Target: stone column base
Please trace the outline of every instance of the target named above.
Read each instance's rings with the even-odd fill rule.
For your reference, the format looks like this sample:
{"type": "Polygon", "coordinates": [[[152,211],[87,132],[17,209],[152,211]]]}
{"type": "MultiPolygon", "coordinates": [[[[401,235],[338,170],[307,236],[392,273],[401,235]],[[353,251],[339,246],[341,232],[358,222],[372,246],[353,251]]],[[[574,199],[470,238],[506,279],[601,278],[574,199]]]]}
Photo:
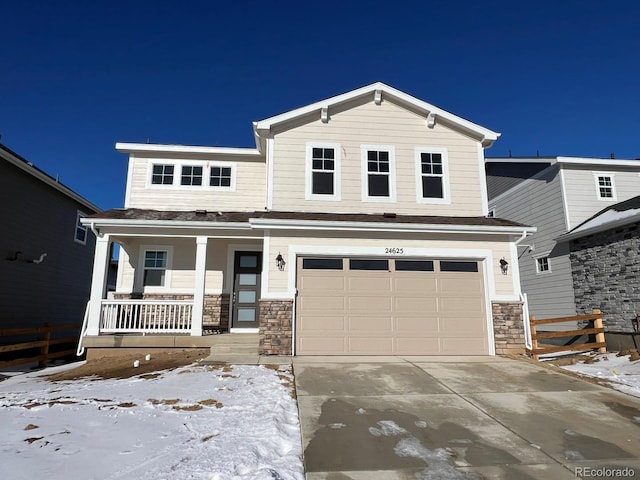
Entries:
{"type": "Polygon", "coordinates": [[[492,312],[494,333],[495,349],[497,355],[518,354],[525,354],[525,342],[523,318],[523,306],[522,302],[492,302],[492,312]]]}
{"type": "Polygon", "coordinates": [[[292,334],[293,304],[293,300],[260,300],[259,329],[259,346],[258,351],[259,355],[279,355],[286,356],[292,354],[292,334]]]}

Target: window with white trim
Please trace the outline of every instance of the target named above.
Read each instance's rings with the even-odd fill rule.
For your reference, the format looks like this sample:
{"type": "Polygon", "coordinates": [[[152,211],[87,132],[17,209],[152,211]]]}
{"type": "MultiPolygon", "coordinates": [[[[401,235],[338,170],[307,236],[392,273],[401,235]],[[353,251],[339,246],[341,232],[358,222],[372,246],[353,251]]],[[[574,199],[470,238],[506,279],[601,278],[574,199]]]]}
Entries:
{"type": "Polygon", "coordinates": [[[203,171],[203,166],[187,165],[183,165],[181,171],[181,185],[186,186],[202,186],[203,171]]]}
{"type": "Polygon", "coordinates": [[[538,257],[535,259],[536,263],[536,272],[539,274],[550,272],[550,260],[548,256],[544,256],[542,257],[538,257]]]}
{"type": "Polygon", "coordinates": [[[81,219],[85,217],[83,213],[78,211],[77,213],[75,231],[74,241],[81,244],[85,245],[86,243],[88,230],[87,226],[81,224],[81,219]]]}
{"type": "Polygon", "coordinates": [[[340,178],[341,150],[339,144],[319,142],[310,142],[306,144],[305,197],[308,200],[329,200],[331,201],[340,200],[340,178]]]}
{"type": "Polygon", "coordinates": [[[416,166],[416,190],[418,203],[449,203],[449,198],[447,149],[428,147],[430,148],[418,147],[415,150],[416,166]]]}
{"type": "Polygon", "coordinates": [[[393,147],[384,146],[362,145],[363,167],[363,201],[395,201],[395,152],[393,147]]]}
{"type": "Polygon", "coordinates": [[[232,187],[232,166],[216,166],[214,165],[210,167],[210,172],[209,185],[213,187],[219,187],[229,189],[232,187]]]}
{"type": "Polygon", "coordinates": [[[615,200],[616,198],[615,186],[614,179],[613,175],[600,173],[595,173],[595,177],[597,192],[598,199],[607,200],[615,200]]]}
{"type": "Polygon", "coordinates": [[[161,287],[166,286],[166,275],[168,263],[168,251],[164,250],[145,250],[144,254],[143,275],[142,286],[161,287]]]}
{"type": "Polygon", "coordinates": [[[152,172],[151,183],[155,185],[173,185],[174,165],[168,164],[153,164],[152,168],[152,172]]]}

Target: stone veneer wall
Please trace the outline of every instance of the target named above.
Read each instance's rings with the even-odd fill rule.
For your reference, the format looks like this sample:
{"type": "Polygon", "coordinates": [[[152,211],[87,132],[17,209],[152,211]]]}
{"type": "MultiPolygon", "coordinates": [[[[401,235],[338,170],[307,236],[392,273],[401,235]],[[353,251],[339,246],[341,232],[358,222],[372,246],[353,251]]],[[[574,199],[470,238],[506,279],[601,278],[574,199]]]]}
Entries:
{"type": "Polygon", "coordinates": [[[293,309],[293,301],[289,300],[260,300],[259,328],[259,347],[258,351],[259,355],[292,355],[292,331],[293,309]]]}
{"type": "Polygon", "coordinates": [[[523,314],[523,304],[520,302],[492,302],[492,308],[495,348],[497,355],[516,354],[521,354],[525,353],[525,344],[523,314]]]}
{"type": "MultiPolygon", "coordinates": [[[[229,327],[229,312],[230,298],[229,294],[220,294],[218,295],[205,295],[203,317],[203,329],[212,329],[224,331],[228,331],[229,327]]],[[[157,300],[193,300],[193,294],[170,294],[148,293],[143,294],[137,293],[129,294],[115,293],[113,299],[134,299],[157,300]]]]}
{"type": "Polygon", "coordinates": [[[603,312],[605,332],[628,333],[634,332],[632,321],[636,318],[636,311],[640,311],[640,222],[610,230],[570,241],[570,257],[577,314],[590,314],[596,307],[603,312]]]}

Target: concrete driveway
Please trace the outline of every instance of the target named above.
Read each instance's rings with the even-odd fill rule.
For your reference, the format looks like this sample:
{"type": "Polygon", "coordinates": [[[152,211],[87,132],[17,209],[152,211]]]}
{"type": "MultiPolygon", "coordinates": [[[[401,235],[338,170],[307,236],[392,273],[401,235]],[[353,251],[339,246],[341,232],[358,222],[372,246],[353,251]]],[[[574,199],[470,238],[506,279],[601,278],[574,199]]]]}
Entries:
{"type": "Polygon", "coordinates": [[[523,361],[494,357],[469,358],[427,357],[296,357],[294,367],[303,438],[305,468],[308,480],[502,479],[506,480],[598,478],[640,478],[640,399],[636,398],[523,361]]]}

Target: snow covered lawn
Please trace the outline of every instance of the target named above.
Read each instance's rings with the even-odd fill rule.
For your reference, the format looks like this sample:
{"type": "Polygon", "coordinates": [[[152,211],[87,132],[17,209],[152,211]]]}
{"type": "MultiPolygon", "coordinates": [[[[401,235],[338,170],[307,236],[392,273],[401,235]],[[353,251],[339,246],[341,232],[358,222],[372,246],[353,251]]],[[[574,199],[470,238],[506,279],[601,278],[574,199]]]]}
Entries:
{"type": "Polygon", "coordinates": [[[87,378],[52,382],[42,377],[68,367],[61,367],[13,377],[0,383],[0,479],[125,479],[129,480],[190,479],[225,480],[229,479],[303,479],[302,450],[296,401],[293,397],[293,378],[291,367],[237,366],[220,368],[195,365],[122,379],[87,378]]]}
{"type": "Polygon", "coordinates": [[[575,364],[561,366],[563,368],[579,374],[601,379],[608,383],[611,387],[628,394],[640,397],[640,359],[632,360],[634,357],[627,355],[618,356],[614,353],[598,354],[592,353],[588,355],[589,358],[575,364]]]}

